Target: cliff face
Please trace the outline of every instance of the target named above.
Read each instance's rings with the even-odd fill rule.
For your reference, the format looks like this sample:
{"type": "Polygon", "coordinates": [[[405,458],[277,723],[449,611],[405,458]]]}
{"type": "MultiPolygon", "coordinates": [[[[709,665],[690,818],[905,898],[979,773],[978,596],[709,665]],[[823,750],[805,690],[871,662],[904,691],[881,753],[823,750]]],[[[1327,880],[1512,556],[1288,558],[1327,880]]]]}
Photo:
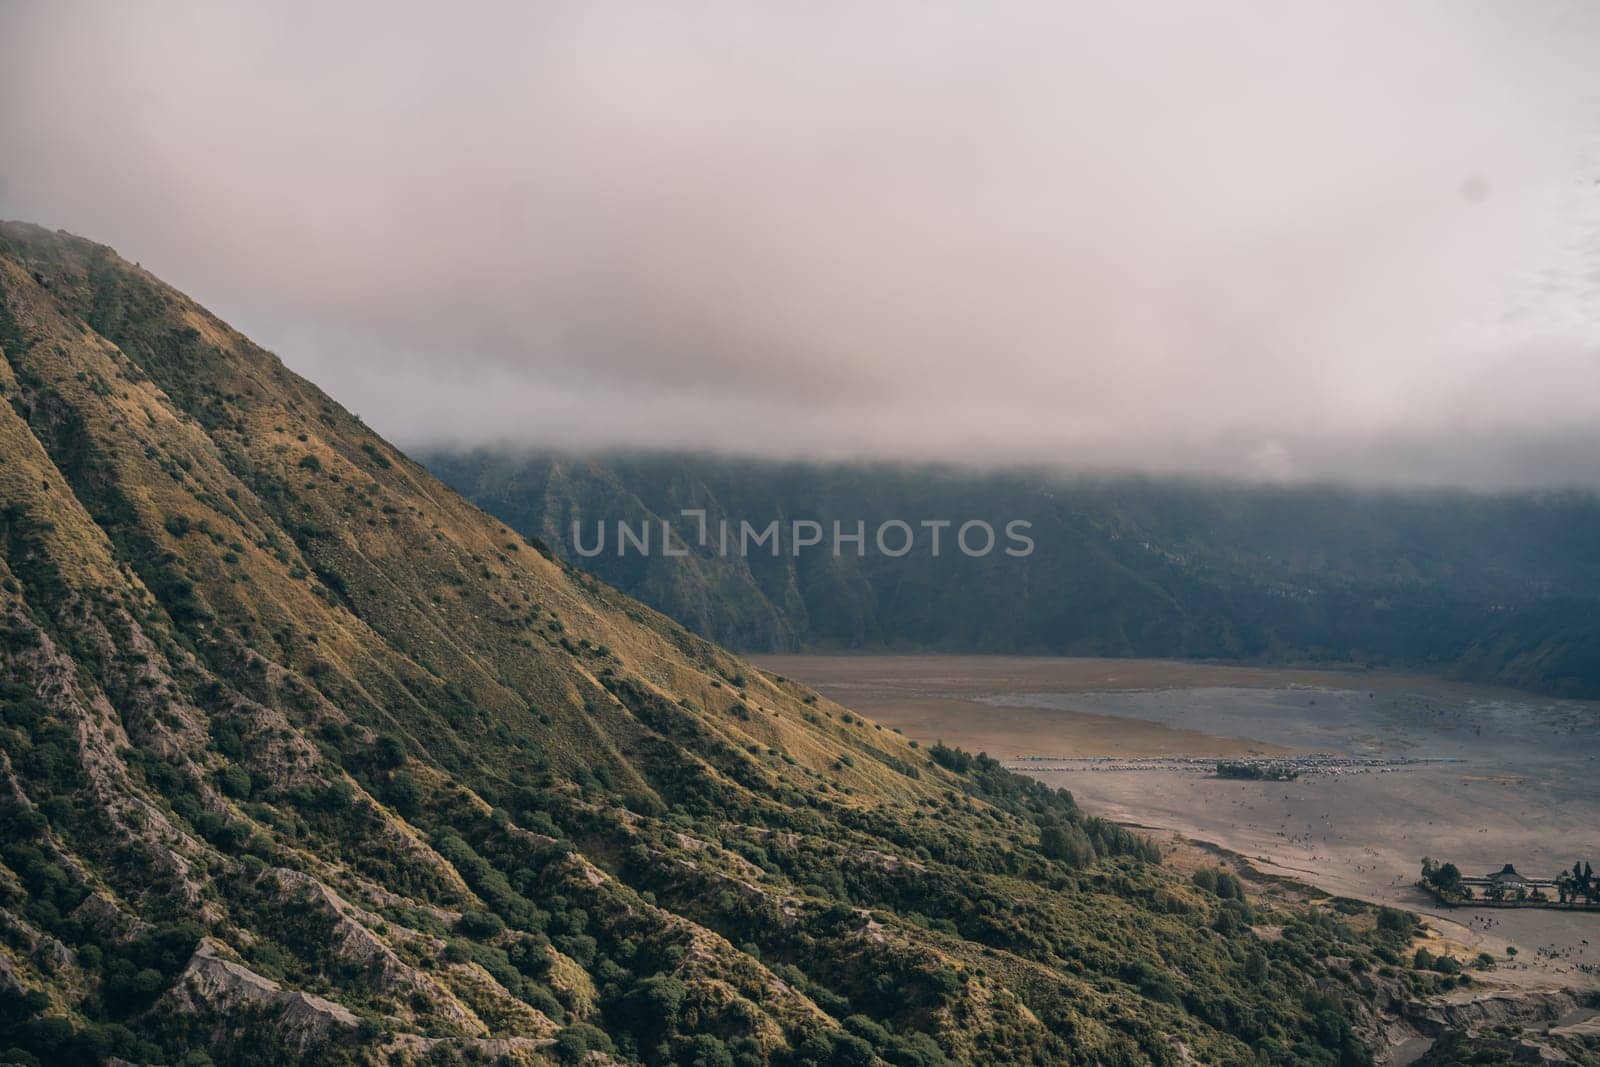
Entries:
{"type": "Polygon", "coordinates": [[[0,225],[0,1031],[8,1059],[169,1061],[201,1047],[237,1063],[475,1057],[573,1061],[590,1049],[654,1063],[1175,1062],[1180,1048],[1216,1062],[1360,1062],[1343,1002],[1354,980],[1323,957],[1376,951],[1382,936],[1285,906],[1276,918],[1297,935],[1257,946],[1240,918],[1255,906],[1163,873],[1152,845],[977,757],[917,747],[778,677],[770,677],[537,549],[451,492],[315,388],[184,296],[99,245],[19,224],[0,225]]]}

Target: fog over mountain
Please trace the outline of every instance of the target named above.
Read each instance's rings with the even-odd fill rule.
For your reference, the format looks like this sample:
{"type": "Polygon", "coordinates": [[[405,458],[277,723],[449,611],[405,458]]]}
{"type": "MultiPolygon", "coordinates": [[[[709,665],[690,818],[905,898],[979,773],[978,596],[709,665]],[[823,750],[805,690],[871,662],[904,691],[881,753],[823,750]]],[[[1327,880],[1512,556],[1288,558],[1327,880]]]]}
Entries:
{"type": "Polygon", "coordinates": [[[1261,477],[1506,486],[1600,481],[1600,74],[1600,12],[1585,4],[1110,5],[1106,4],[507,5],[459,11],[190,5],[0,3],[0,214],[96,235],[217,309],[400,442],[711,449],[762,454],[1040,462],[1261,477]]]}

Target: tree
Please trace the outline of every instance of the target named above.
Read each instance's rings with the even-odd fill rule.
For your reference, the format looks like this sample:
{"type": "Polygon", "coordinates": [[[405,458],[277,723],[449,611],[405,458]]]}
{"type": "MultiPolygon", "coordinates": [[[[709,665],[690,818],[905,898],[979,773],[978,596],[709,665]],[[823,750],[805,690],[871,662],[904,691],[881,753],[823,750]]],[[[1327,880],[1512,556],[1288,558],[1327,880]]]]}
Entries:
{"type": "Polygon", "coordinates": [[[1095,850],[1086,833],[1078,825],[1064,825],[1060,823],[1049,823],[1041,830],[1040,849],[1047,857],[1062,861],[1073,867],[1084,867],[1095,860],[1095,850]]]}
{"type": "Polygon", "coordinates": [[[468,910],[463,912],[456,924],[456,931],[464,936],[477,940],[486,940],[496,937],[505,930],[505,925],[499,916],[491,912],[476,910],[468,910]]]}
{"type": "Polygon", "coordinates": [[[589,1051],[614,1052],[613,1042],[604,1031],[590,1024],[584,1023],[575,1023],[561,1030],[556,1036],[555,1049],[558,1056],[563,1062],[575,1063],[583,1059],[589,1051]]]}
{"type": "Polygon", "coordinates": [[[1409,913],[1396,908],[1380,907],[1376,927],[1381,931],[1393,934],[1408,941],[1415,933],[1415,917],[1409,913]]]}
{"type": "Polygon", "coordinates": [[[1452,863],[1436,864],[1430,857],[1424,857],[1422,864],[1422,880],[1442,894],[1448,896],[1459,896],[1462,892],[1461,875],[1459,869],[1452,863]]]}
{"type": "Polygon", "coordinates": [[[378,770],[392,770],[404,765],[406,758],[406,748],[399,738],[386,734],[378,737],[371,752],[372,765],[378,770]]]}
{"type": "Polygon", "coordinates": [[[707,1034],[700,1034],[695,1036],[677,1057],[677,1061],[689,1067],[734,1067],[734,1057],[724,1042],[715,1036],[707,1034]]]}
{"type": "Polygon", "coordinates": [[[665,974],[659,974],[639,981],[627,995],[624,1005],[627,1016],[635,1033],[639,1035],[642,1045],[653,1044],[676,1028],[688,989],[682,981],[665,974]]]}

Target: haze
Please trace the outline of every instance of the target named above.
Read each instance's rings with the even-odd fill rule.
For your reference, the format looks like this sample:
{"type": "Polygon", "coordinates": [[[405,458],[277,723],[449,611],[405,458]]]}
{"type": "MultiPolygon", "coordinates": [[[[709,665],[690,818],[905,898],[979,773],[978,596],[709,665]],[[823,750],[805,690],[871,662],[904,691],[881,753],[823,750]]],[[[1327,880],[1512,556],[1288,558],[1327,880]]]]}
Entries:
{"type": "Polygon", "coordinates": [[[0,212],[100,239],[189,292],[404,445],[502,443],[1057,464],[1282,479],[1506,486],[1600,483],[1600,13],[1586,4],[561,4],[325,10],[320,7],[0,3],[0,212]]]}

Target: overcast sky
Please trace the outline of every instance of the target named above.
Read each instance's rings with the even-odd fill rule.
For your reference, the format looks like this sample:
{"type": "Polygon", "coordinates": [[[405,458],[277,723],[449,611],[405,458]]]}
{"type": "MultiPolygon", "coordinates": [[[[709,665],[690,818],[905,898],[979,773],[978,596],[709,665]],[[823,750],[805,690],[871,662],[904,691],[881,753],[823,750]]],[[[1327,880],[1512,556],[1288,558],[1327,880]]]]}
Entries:
{"type": "Polygon", "coordinates": [[[1491,485],[1600,481],[1600,5],[1584,3],[959,3],[537,3],[414,6],[0,3],[0,214],[73,230],[143,263],[282,356],[404,447],[443,441],[707,448],[764,453],[1046,462],[1258,477],[1491,485]]]}

